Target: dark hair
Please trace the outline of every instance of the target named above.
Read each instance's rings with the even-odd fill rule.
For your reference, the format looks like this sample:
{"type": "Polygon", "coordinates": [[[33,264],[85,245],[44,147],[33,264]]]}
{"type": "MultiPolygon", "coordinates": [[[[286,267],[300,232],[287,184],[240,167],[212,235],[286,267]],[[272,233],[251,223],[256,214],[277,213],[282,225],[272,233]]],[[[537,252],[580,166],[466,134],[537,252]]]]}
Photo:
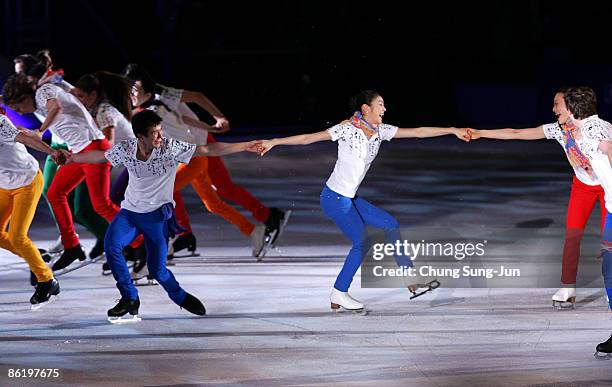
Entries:
{"type": "Polygon", "coordinates": [[[140,135],[146,137],[150,128],[162,123],[162,118],[154,112],[150,110],[144,110],[132,116],[131,122],[133,131],[136,136],[140,135]]]}
{"type": "Polygon", "coordinates": [[[564,98],[568,111],[573,114],[576,119],[584,119],[590,116],[597,114],[597,102],[595,93],[592,88],[585,86],[580,86],[578,87],[570,87],[565,90],[564,94],[564,98]]]}
{"type": "Polygon", "coordinates": [[[45,66],[47,70],[52,69],[53,65],[53,63],[52,59],[50,55],[50,50],[46,48],[41,50],[36,53],[36,57],[38,60],[40,64],[45,66]]]}
{"type": "Polygon", "coordinates": [[[154,94],[163,92],[163,88],[158,85],[144,68],[137,64],[131,63],[126,66],[122,73],[123,76],[130,81],[132,85],[139,80],[145,93],[151,93],[151,98],[138,108],[141,110],[155,105],[159,106],[163,106],[166,110],[171,111],[171,109],[163,102],[155,99],[154,94]]]}
{"type": "Polygon", "coordinates": [[[126,79],[117,74],[105,71],[99,71],[93,74],[87,74],[81,77],[77,82],[75,86],[87,93],[97,92],[98,97],[98,101],[105,99],[130,121],[132,114],[129,85],[126,79]]]}
{"type": "Polygon", "coordinates": [[[14,58],[13,61],[15,63],[22,63],[24,66],[23,72],[25,75],[34,77],[38,79],[42,78],[47,71],[46,65],[40,61],[40,59],[35,56],[28,54],[23,54],[14,58]]]}
{"type": "Polygon", "coordinates": [[[146,69],[139,65],[134,63],[131,63],[126,66],[122,73],[123,76],[132,82],[140,81],[145,92],[154,94],[161,91],[161,89],[153,79],[146,69]]]}
{"type": "Polygon", "coordinates": [[[374,99],[381,95],[377,91],[373,90],[364,90],[359,93],[351,98],[349,104],[352,112],[356,111],[361,112],[361,106],[364,104],[370,105],[374,99]]]}
{"type": "Polygon", "coordinates": [[[22,63],[24,66],[24,74],[29,69],[30,69],[38,63],[38,62],[37,58],[32,55],[28,54],[21,54],[23,55],[19,55],[13,59],[13,64],[22,63]]]}
{"type": "Polygon", "coordinates": [[[35,91],[31,82],[30,82],[24,73],[10,75],[4,85],[2,94],[3,103],[7,105],[13,105],[21,102],[28,96],[35,97],[35,91]]]}

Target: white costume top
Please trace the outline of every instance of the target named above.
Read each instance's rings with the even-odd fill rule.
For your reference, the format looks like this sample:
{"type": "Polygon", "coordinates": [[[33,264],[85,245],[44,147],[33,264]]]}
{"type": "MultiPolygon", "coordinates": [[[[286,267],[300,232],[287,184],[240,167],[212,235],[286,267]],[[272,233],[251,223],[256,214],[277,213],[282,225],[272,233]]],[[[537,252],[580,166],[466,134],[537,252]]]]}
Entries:
{"type": "Polygon", "coordinates": [[[384,124],[379,125],[375,134],[369,140],[366,136],[362,129],[356,127],[351,123],[343,123],[334,126],[328,129],[333,141],[338,141],[338,158],[333,171],[327,182],[327,186],[332,190],[346,197],[353,198],[355,195],[372,162],[376,156],[383,140],[390,141],[396,134],[398,127],[390,125],[384,124]]]}
{"type": "Polygon", "coordinates": [[[24,145],[15,141],[15,139],[20,132],[10,121],[6,116],[0,114],[0,189],[11,190],[23,187],[30,184],[38,172],[39,168],[37,160],[29,153],[24,145]]]}
{"type": "Polygon", "coordinates": [[[58,136],[68,145],[69,149],[75,153],[79,153],[93,141],[103,139],[104,135],[97,127],[91,115],[76,97],[53,84],[47,83],[36,90],[35,101],[37,112],[46,117],[48,113],[46,106],[47,101],[51,99],[57,99],[62,110],[55,120],[49,127],[54,136],[58,136]]]}
{"type": "MultiPolygon", "coordinates": [[[[198,116],[191,110],[187,104],[181,101],[183,95],[184,89],[178,89],[160,85],[163,89],[161,94],[155,97],[169,107],[174,112],[180,116],[186,116],[194,119],[199,120],[198,116]]],[[[208,132],[206,130],[188,125],[183,122],[181,117],[181,124],[188,129],[191,134],[193,141],[196,145],[207,145],[208,132]]]]}
{"type": "Polygon", "coordinates": [[[129,172],[129,181],[121,207],[128,210],[139,213],[146,213],[154,211],[167,203],[174,203],[173,196],[176,171],[179,163],[189,163],[196,149],[195,145],[164,137],[162,144],[159,148],[154,148],[147,161],[141,161],[136,157],[138,140],[134,139],[126,140],[114,145],[111,149],[105,152],[105,156],[113,166],[124,165],[129,172]]]}
{"type": "Polygon", "coordinates": [[[97,105],[92,115],[99,129],[102,130],[108,127],[114,127],[115,137],[114,143],[118,143],[131,138],[136,138],[132,130],[131,124],[124,115],[119,112],[116,108],[106,101],[103,101],[97,105]]]}
{"type": "Polygon", "coordinates": [[[612,212],[612,168],[607,155],[600,151],[598,148],[601,141],[612,139],[612,125],[608,122],[601,119],[595,114],[583,120],[580,129],[581,130],[580,149],[589,160],[592,167],[592,171],[604,190],[605,194],[605,207],[608,212],[612,212]]]}
{"type": "MultiPolygon", "coordinates": [[[[567,158],[574,171],[577,178],[586,185],[595,186],[601,183],[578,163],[575,160],[572,154],[573,151],[572,146],[567,144],[567,139],[564,137],[563,130],[558,123],[552,123],[543,125],[544,136],[548,139],[556,140],[563,148],[567,158]]],[[[581,139],[576,141],[579,148],[583,139],[581,139]]]]}

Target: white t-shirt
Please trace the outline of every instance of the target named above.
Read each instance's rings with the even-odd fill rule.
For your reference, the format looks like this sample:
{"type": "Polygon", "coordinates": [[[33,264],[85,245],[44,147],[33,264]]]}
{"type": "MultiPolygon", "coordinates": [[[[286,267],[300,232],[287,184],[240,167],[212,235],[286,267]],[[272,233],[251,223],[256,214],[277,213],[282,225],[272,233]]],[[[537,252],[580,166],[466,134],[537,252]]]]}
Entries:
{"type": "Polygon", "coordinates": [[[612,124],[604,120],[600,119],[596,114],[583,120],[581,127],[581,139],[579,142],[580,149],[589,160],[595,177],[599,182],[604,190],[605,194],[605,207],[608,212],[612,212],[612,169],[608,156],[598,149],[601,140],[612,140],[612,124]]]}
{"type": "Polygon", "coordinates": [[[115,137],[114,143],[118,143],[131,138],[136,138],[132,130],[131,124],[124,115],[119,112],[116,108],[106,101],[103,101],[97,105],[93,114],[94,119],[97,124],[99,129],[102,130],[108,127],[114,127],[115,137]]]}
{"type": "MultiPolygon", "coordinates": [[[[160,85],[163,89],[161,95],[156,95],[157,98],[180,116],[186,116],[194,119],[199,120],[198,116],[191,110],[187,104],[181,101],[184,90],[182,89],[178,89],[160,85]]],[[[183,122],[183,123],[190,131],[195,144],[200,145],[207,145],[208,132],[206,130],[188,125],[183,122]]]]}
{"type": "Polygon", "coordinates": [[[576,145],[578,146],[578,151],[572,142],[568,143],[568,137],[564,134],[562,129],[558,123],[552,123],[543,125],[543,130],[546,138],[549,139],[556,140],[561,145],[565,152],[568,160],[573,169],[576,176],[581,182],[587,185],[594,186],[601,184],[592,174],[592,169],[588,163],[581,163],[579,153],[582,148],[581,144],[584,139],[582,138],[576,141],[576,145]]]}
{"type": "Polygon", "coordinates": [[[195,145],[164,137],[161,148],[154,148],[148,160],[144,162],[136,158],[138,139],[130,139],[114,145],[111,149],[105,152],[105,156],[113,166],[124,165],[129,172],[129,181],[121,207],[128,210],[139,213],[148,213],[156,210],[166,203],[174,203],[173,195],[176,172],[179,163],[189,163],[196,149],[195,145]]]}
{"type": "Polygon", "coordinates": [[[93,141],[103,139],[104,135],[98,128],[91,115],[76,97],[53,84],[48,83],[43,85],[36,90],[35,103],[37,108],[36,112],[45,117],[49,114],[46,107],[47,101],[51,99],[57,99],[62,109],[62,111],[49,128],[54,136],[58,136],[67,144],[69,149],[75,153],[79,153],[93,141]]]}
{"type": "Polygon", "coordinates": [[[38,172],[39,167],[38,163],[34,157],[28,153],[26,147],[22,144],[15,141],[15,139],[20,132],[10,121],[6,116],[0,114],[0,189],[11,190],[23,187],[30,184],[38,172]]]}
{"type": "Polygon", "coordinates": [[[379,125],[376,133],[369,140],[366,136],[362,129],[356,127],[350,123],[343,123],[334,126],[328,129],[333,141],[338,141],[338,158],[333,171],[327,182],[327,186],[332,190],[346,197],[353,198],[370,166],[377,154],[383,140],[390,141],[396,134],[398,127],[390,125],[384,124],[379,125]]]}

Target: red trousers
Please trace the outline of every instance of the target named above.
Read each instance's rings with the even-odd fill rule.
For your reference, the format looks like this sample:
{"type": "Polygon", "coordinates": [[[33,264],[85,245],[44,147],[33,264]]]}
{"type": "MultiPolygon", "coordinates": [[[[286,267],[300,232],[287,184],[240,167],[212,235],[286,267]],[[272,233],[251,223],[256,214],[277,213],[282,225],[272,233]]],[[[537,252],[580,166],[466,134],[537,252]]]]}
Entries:
{"type": "Polygon", "coordinates": [[[567,211],[566,228],[566,232],[563,253],[562,272],[561,283],[569,285],[576,284],[577,273],[580,254],[580,245],[586,224],[597,201],[599,201],[601,210],[601,226],[602,233],[607,212],[605,207],[604,194],[604,190],[600,185],[594,186],[590,186],[583,183],[574,175],[567,211]]]}
{"type": "MultiPolygon", "coordinates": [[[[98,164],[84,164],[76,163],[60,166],[46,194],[56,219],[60,231],[62,243],[65,248],[75,247],[80,243],[76,234],[70,209],[67,198],[68,194],[80,183],[85,179],[89,192],[91,202],[95,211],[110,223],[119,211],[119,207],[112,203],[109,197],[110,187],[110,170],[111,166],[109,162],[98,164]]],[[[105,151],[110,149],[110,145],[106,139],[94,141],[79,153],[83,153],[93,150],[100,150],[105,151]]]]}
{"type": "MultiPolygon", "coordinates": [[[[228,171],[220,157],[208,157],[208,173],[213,184],[217,190],[218,195],[225,199],[235,203],[252,213],[253,217],[261,223],[265,223],[269,216],[269,209],[250,193],[242,187],[234,184],[228,171]]],[[[209,132],[208,139],[209,144],[215,142],[214,138],[209,132]]]]}

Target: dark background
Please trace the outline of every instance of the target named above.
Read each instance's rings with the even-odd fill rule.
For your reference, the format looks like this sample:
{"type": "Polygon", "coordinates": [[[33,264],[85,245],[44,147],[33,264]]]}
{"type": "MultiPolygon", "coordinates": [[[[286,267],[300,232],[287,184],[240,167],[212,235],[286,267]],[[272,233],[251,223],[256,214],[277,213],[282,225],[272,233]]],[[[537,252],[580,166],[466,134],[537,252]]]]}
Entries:
{"type": "Polygon", "coordinates": [[[349,115],[346,103],[351,95],[367,87],[379,90],[387,102],[386,121],[406,127],[425,125],[484,126],[534,126],[553,121],[551,110],[554,91],[563,86],[581,84],[593,86],[598,93],[601,117],[612,119],[612,6],[606,2],[524,1],[448,1],[398,2],[312,1],[265,2],[160,0],[154,1],[34,1],[2,0],[3,36],[0,47],[2,80],[13,71],[12,58],[21,53],[33,53],[42,48],[50,47],[56,66],[65,69],[67,81],[73,82],[85,73],[103,69],[119,72],[128,62],[137,62],[148,68],[158,82],[180,88],[203,91],[222,109],[238,132],[254,128],[302,130],[306,128],[322,128],[349,115]]]}

